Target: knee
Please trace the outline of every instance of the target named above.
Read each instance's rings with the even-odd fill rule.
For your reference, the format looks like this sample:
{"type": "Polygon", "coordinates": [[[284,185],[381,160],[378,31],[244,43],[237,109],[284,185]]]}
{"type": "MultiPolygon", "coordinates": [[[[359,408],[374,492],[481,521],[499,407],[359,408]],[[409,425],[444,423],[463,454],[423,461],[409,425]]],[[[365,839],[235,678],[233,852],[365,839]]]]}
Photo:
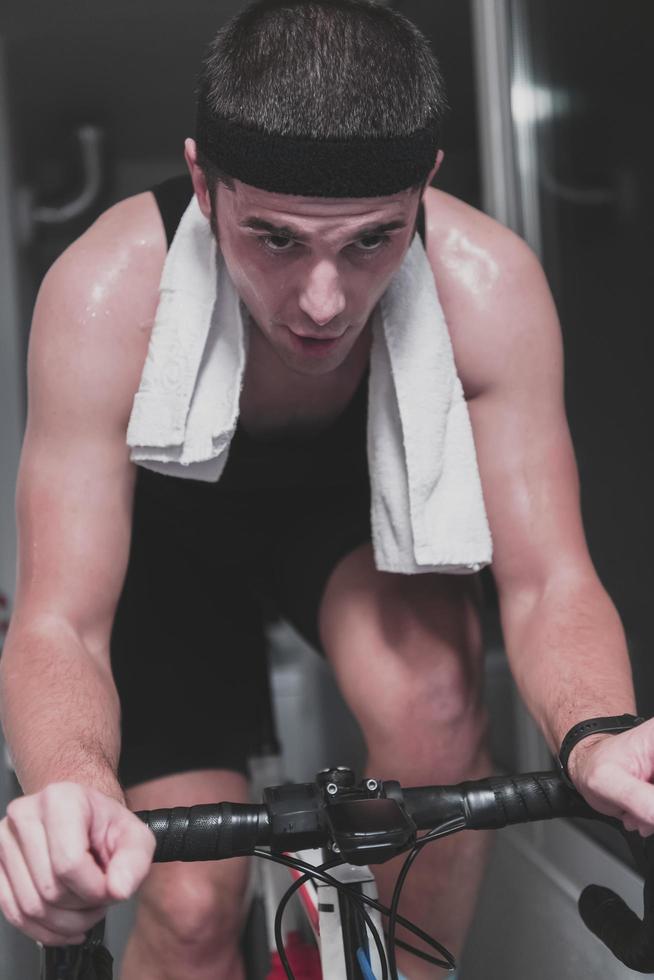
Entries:
{"type": "Polygon", "coordinates": [[[492,766],[489,747],[487,710],[479,699],[471,697],[469,691],[453,694],[439,685],[434,688],[424,684],[419,691],[411,690],[396,703],[397,711],[389,714],[381,731],[379,727],[373,737],[365,733],[370,765],[375,769],[374,775],[398,780],[406,785],[419,785],[427,783],[454,783],[491,774],[492,766]]]}
{"type": "Polygon", "coordinates": [[[448,633],[418,619],[412,609],[412,619],[408,615],[389,644],[386,636],[372,645],[376,652],[376,669],[368,674],[366,683],[359,686],[360,706],[366,716],[385,722],[389,729],[418,727],[425,732],[452,732],[477,726],[483,721],[483,651],[480,633],[475,630],[467,630],[459,623],[448,633]]]}
{"type": "Polygon", "coordinates": [[[162,959],[197,963],[224,954],[227,949],[236,946],[242,921],[242,913],[247,874],[244,859],[234,859],[219,866],[222,872],[229,870],[231,874],[215,875],[215,865],[201,864],[176,864],[156,866],[140,891],[137,926],[148,943],[162,959]]]}
{"type": "Polygon", "coordinates": [[[419,668],[405,666],[397,672],[386,688],[382,701],[372,710],[363,726],[371,760],[383,764],[387,778],[412,779],[445,782],[456,782],[482,770],[484,774],[491,768],[488,756],[488,715],[484,704],[481,668],[471,671],[464,658],[450,651],[429,662],[423,662],[419,668]]]}
{"type": "Polygon", "coordinates": [[[458,738],[464,741],[485,726],[486,715],[483,703],[483,686],[481,676],[471,676],[458,656],[440,657],[437,663],[426,665],[417,670],[404,670],[404,675],[389,692],[390,706],[388,718],[396,732],[413,730],[436,738],[437,742],[447,741],[454,751],[458,738]]]}

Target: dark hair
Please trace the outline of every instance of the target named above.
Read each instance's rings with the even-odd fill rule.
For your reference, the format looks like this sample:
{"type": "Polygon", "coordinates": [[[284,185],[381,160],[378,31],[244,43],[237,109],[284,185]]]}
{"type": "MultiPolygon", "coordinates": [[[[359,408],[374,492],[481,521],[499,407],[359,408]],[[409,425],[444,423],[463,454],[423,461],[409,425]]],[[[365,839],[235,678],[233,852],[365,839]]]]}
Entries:
{"type": "MultiPolygon", "coordinates": [[[[197,143],[206,146],[206,131],[215,119],[225,119],[267,134],[324,139],[347,139],[353,137],[400,137],[430,125],[438,129],[447,105],[439,65],[422,32],[404,16],[372,0],[258,0],[233,17],[218,33],[208,48],[198,81],[198,116],[197,143]]],[[[229,181],[202,152],[198,159],[209,181],[229,181]]]]}

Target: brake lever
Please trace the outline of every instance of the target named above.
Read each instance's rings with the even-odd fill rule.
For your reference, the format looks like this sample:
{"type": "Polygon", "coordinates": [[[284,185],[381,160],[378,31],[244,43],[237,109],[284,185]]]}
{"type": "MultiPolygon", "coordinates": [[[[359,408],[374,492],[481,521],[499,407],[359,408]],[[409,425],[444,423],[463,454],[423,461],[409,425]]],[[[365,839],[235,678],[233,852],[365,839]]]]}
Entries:
{"type": "Polygon", "coordinates": [[[112,970],[113,958],[103,942],[105,921],[101,920],[89,930],[83,944],[63,947],[42,947],[42,980],[112,980],[112,970]]]}
{"type": "Polygon", "coordinates": [[[636,833],[625,831],[619,820],[609,819],[610,823],[620,829],[628,843],[640,870],[644,870],[644,914],[641,920],[622,898],[608,887],[591,884],[583,890],[578,901],[579,913],[587,928],[601,940],[618,959],[631,969],[643,973],[654,973],[654,837],[643,839],[636,833]]]}

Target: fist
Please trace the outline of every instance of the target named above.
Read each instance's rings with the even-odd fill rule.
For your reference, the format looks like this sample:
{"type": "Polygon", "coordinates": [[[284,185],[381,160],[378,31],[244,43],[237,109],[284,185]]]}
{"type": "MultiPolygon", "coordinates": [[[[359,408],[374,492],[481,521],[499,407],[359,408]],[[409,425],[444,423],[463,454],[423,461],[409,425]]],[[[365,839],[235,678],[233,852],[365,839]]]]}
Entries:
{"type": "Polygon", "coordinates": [[[30,937],[46,945],[81,944],[84,940],[86,931],[103,918],[109,905],[128,898],[136,891],[149,871],[156,841],[150,830],[122,804],[98,791],[72,782],[53,783],[35,794],[16,799],[9,804],[5,818],[0,823],[0,908],[9,922],[30,937]]]}
{"type": "Polygon", "coordinates": [[[635,728],[619,734],[599,733],[582,740],[573,748],[568,761],[568,768],[575,786],[594,809],[620,820],[627,831],[638,831],[643,838],[654,833],[654,719],[650,719],[635,728]]]}

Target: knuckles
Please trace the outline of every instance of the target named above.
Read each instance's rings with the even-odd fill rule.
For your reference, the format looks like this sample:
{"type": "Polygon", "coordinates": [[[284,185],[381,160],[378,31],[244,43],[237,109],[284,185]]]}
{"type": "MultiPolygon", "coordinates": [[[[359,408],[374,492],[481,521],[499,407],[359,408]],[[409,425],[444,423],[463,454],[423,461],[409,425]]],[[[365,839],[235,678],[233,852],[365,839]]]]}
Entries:
{"type": "Polygon", "coordinates": [[[71,782],[50,783],[34,797],[47,813],[64,805],[67,807],[74,806],[82,806],[87,797],[87,792],[81,785],[71,782]]]}
{"type": "Polygon", "coordinates": [[[6,815],[9,821],[13,824],[17,824],[26,821],[34,820],[35,818],[31,805],[27,798],[18,798],[10,801],[6,809],[6,815]]]}
{"type": "Polygon", "coordinates": [[[40,888],[40,891],[45,901],[49,904],[56,905],[66,894],[66,889],[59,883],[55,879],[55,881],[43,883],[40,888]]]}
{"type": "Polygon", "coordinates": [[[57,880],[61,883],[68,885],[77,880],[84,862],[84,858],[82,854],[75,855],[61,852],[51,855],[53,870],[57,880]]]}

